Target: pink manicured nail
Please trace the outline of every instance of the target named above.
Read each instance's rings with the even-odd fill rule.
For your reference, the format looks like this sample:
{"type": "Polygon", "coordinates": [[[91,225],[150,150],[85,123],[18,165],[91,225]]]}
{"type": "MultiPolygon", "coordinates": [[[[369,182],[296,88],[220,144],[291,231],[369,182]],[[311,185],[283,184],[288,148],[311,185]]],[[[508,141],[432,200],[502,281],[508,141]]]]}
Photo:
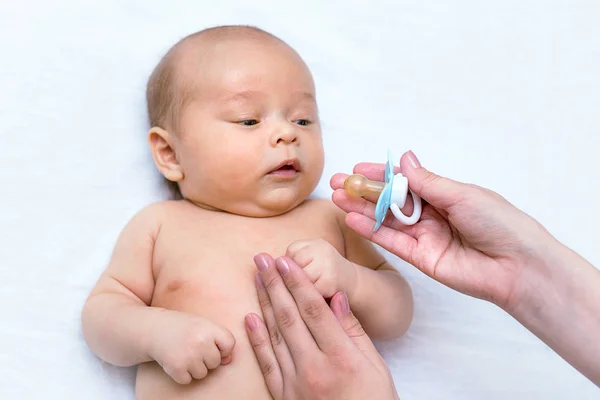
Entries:
{"type": "Polygon", "coordinates": [[[258,328],[258,322],[253,314],[247,314],[245,318],[246,324],[251,331],[253,331],[258,328]]]}
{"type": "Polygon", "coordinates": [[[341,307],[341,311],[345,314],[349,314],[350,312],[350,308],[348,298],[345,292],[342,292],[341,295],[340,303],[341,307]]]}
{"type": "Polygon", "coordinates": [[[268,268],[268,262],[265,255],[261,254],[254,256],[254,261],[259,271],[263,272],[267,270],[268,268]]]}
{"type": "Polygon", "coordinates": [[[286,275],[289,271],[289,266],[286,260],[282,258],[278,258],[276,261],[276,265],[281,275],[286,275]]]}
{"type": "Polygon", "coordinates": [[[421,165],[418,159],[415,154],[411,151],[406,152],[408,160],[410,164],[413,168],[420,168],[421,166],[421,165]]]}

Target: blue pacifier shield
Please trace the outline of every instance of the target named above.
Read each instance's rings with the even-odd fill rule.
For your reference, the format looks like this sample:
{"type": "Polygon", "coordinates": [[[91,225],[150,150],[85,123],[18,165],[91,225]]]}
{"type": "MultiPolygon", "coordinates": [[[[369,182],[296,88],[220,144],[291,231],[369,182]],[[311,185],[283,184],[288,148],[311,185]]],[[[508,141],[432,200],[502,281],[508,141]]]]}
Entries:
{"type": "Polygon", "coordinates": [[[377,231],[382,224],[386,216],[390,206],[391,201],[392,189],[394,173],[394,169],[393,165],[391,161],[391,153],[388,149],[388,157],[385,170],[384,176],[384,180],[386,184],[380,195],[376,205],[375,214],[376,224],[373,230],[374,232],[377,231]]]}
{"type": "Polygon", "coordinates": [[[389,151],[388,149],[387,156],[387,161],[386,165],[384,178],[384,182],[387,183],[391,182],[394,175],[394,168],[391,159],[392,158],[390,149],[389,151]]]}

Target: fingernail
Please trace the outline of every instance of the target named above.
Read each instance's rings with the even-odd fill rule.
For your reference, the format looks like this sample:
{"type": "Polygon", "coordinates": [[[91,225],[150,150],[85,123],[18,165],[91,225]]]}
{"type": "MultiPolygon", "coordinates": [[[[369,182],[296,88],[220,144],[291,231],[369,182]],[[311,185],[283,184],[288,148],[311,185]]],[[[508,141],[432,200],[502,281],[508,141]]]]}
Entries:
{"type": "Polygon", "coordinates": [[[411,150],[407,152],[407,157],[410,164],[413,168],[420,168],[421,166],[421,165],[418,159],[414,153],[411,150]]]}
{"type": "Polygon", "coordinates": [[[289,271],[289,266],[286,260],[282,258],[278,258],[276,261],[276,264],[277,268],[281,275],[286,275],[289,271]]]}
{"type": "Polygon", "coordinates": [[[345,314],[349,314],[350,312],[350,308],[348,298],[345,292],[342,292],[341,299],[340,298],[341,311],[345,314]]]}
{"type": "MultiPolygon", "coordinates": [[[[226,365],[230,363],[232,359],[232,357],[233,356],[229,355],[227,356],[223,358],[222,357],[221,363],[222,365],[226,365]]],[[[255,329],[254,327],[253,329],[255,329]]]]}
{"type": "Polygon", "coordinates": [[[254,256],[254,261],[259,271],[263,272],[267,270],[268,268],[268,262],[265,255],[261,254],[254,256]]]}
{"type": "Polygon", "coordinates": [[[252,331],[254,331],[258,326],[258,322],[253,314],[248,314],[247,316],[246,314],[245,320],[247,327],[252,331]]]}
{"type": "Polygon", "coordinates": [[[255,277],[256,285],[258,289],[264,289],[264,285],[262,281],[261,277],[259,273],[257,273],[255,277]]]}

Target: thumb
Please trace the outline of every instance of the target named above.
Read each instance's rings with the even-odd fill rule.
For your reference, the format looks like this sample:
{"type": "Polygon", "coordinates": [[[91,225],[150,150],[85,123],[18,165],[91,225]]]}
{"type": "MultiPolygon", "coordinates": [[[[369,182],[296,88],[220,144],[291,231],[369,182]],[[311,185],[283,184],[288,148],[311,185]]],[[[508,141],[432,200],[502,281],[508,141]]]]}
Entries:
{"type": "Polygon", "coordinates": [[[343,292],[337,292],[331,297],[330,306],[334,314],[337,318],[345,332],[359,350],[369,359],[376,364],[381,362],[377,350],[360,323],[351,311],[349,305],[347,295],[343,292]]]}
{"type": "Polygon", "coordinates": [[[402,173],[408,180],[410,189],[421,198],[433,206],[442,210],[446,210],[455,204],[463,198],[465,191],[468,187],[467,185],[438,175],[423,168],[415,155],[412,151],[409,151],[400,158],[400,164],[402,173]]]}

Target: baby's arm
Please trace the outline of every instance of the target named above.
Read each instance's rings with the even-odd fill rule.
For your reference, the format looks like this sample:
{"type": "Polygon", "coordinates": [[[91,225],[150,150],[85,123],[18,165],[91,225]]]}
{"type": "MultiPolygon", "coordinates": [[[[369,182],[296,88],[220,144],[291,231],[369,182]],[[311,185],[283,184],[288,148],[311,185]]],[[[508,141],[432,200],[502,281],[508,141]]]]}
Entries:
{"type": "Polygon", "coordinates": [[[149,207],[136,214],[123,230],[118,239],[109,264],[94,287],[85,304],[82,314],[82,327],[84,338],[91,350],[106,362],[119,366],[132,366],[151,360],[148,350],[149,346],[149,336],[163,310],[149,307],[154,289],[154,280],[152,270],[152,258],[154,243],[160,227],[159,212],[155,207],[149,207]]]}
{"type": "Polygon", "coordinates": [[[89,296],[82,312],[82,326],[84,338],[92,351],[105,361],[118,366],[131,366],[154,360],[178,383],[187,384],[192,378],[203,379],[209,370],[229,362],[230,356],[235,340],[230,332],[199,316],[150,306],[155,285],[152,264],[154,244],[160,230],[160,223],[163,209],[160,203],[146,208],[132,218],[120,235],[109,264],[89,296]]]}
{"type": "Polygon", "coordinates": [[[413,300],[412,291],[407,282],[395,268],[389,264],[370,242],[358,235],[346,225],[343,213],[338,213],[337,220],[344,237],[346,260],[352,264],[357,273],[356,283],[351,293],[347,293],[353,313],[357,316],[368,335],[375,339],[392,339],[403,335],[409,327],[413,316],[413,300]]]}

